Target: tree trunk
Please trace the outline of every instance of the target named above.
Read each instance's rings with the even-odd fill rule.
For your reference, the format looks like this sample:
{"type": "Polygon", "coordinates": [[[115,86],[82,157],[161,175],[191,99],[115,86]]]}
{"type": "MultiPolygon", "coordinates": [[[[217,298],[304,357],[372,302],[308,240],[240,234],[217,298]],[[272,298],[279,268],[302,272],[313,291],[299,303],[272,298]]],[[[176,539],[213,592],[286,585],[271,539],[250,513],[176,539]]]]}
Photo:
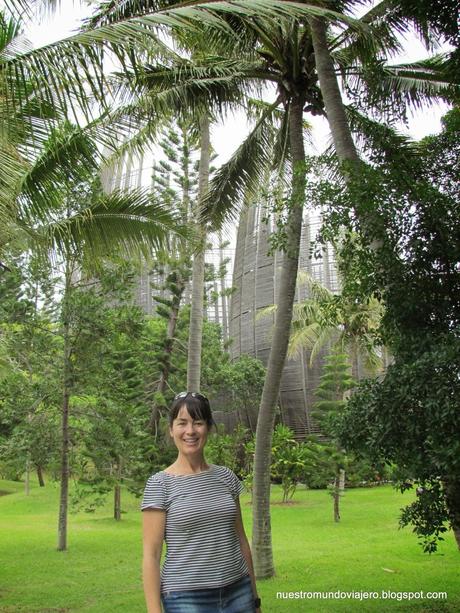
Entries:
{"type": "Polygon", "coordinates": [[[121,520],[121,487],[119,483],[117,483],[114,488],[114,519],[118,521],[121,520]]]}
{"type": "Polygon", "coordinates": [[[340,476],[341,475],[337,474],[334,481],[334,489],[333,493],[334,509],[334,521],[339,523],[340,519],[340,476]]]}
{"type": "Polygon", "coordinates": [[[286,228],[287,238],[287,248],[283,258],[275,327],[269,357],[257,422],[255,460],[254,464],[253,523],[252,546],[256,576],[262,578],[273,576],[274,571],[271,536],[270,505],[270,470],[272,437],[281,378],[286,356],[291,324],[297,277],[305,187],[306,170],[302,120],[303,116],[303,100],[296,98],[291,104],[289,119],[289,128],[291,152],[293,168],[292,177],[292,193],[286,228]]]}
{"type": "MultiPolygon", "coordinates": [[[[202,329],[203,321],[203,307],[205,260],[206,230],[203,225],[196,225],[200,233],[200,243],[195,252],[193,261],[192,276],[192,294],[190,318],[188,350],[187,375],[187,391],[200,391],[201,367],[202,329]]],[[[201,136],[201,146],[199,170],[199,192],[198,201],[200,202],[208,190],[210,158],[210,141],[209,116],[203,116],[200,122],[201,136]]],[[[199,212],[196,207],[194,212],[195,222],[198,220],[199,212]]]]}
{"type": "Polygon", "coordinates": [[[58,526],[58,542],[57,551],[65,551],[67,548],[67,523],[68,501],[69,467],[69,405],[71,382],[71,365],[70,314],[69,304],[71,288],[71,271],[69,262],[67,258],[66,264],[65,279],[65,287],[63,299],[63,327],[64,349],[63,380],[63,399],[62,403],[61,452],[60,498],[58,526]]]}
{"type": "Polygon", "coordinates": [[[30,461],[28,458],[26,461],[25,479],[24,488],[24,492],[26,496],[30,495],[30,461]]]}
{"type": "Polygon", "coordinates": [[[228,329],[227,307],[226,302],[226,292],[224,268],[224,264],[223,241],[221,231],[218,235],[219,245],[219,253],[220,275],[220,290],[222,309],[222,332],[224,344],[228,341],[229,334],[228,329]]]}
{"type": "Polygon", "coordinates": [[[339,489],[340,491],[344,491],[345,489],[345,471],[344,469],[340,469],[339,472],[339,489]]]}
{"type": "Polygon", "coordinates": [[[43,474],[43,470],[41,466],[37,466],[36,468],[38,481],[39,481],[39,485],[40,487],[44,487],[45,485],[43,474]]]}
{"type": "MultiPolygon", "coordinates": [[[[327,38],[327,22],[322,18],[312,16],[309,20],[315,57],[315,63],[326,111],[328,122],[337,156],[342,165],[342,171],[346,180],[351,179],[351,170],[350,165],[358,167],[360,159],[352,137],[336,74],[332,57],[329,50],[327,38]],[[343,165],[348,163],[348,167],[343,165]]],[[[360,215],[360,222],[364,230],[369,229],[372,221],[371,215],[360,215]]],[[[376,251],[380,248],[382,243],[381,239],[371,237],[371,250],[376,251]]]]}
{"type": "Polygon", "coordinates": [[[219,309],[219,292],[217,282],[217,278],[214,278],[213,282],[214,302],[214,316],[215,322],[216,324],[220,324],[219,309]]]}
{"type": "Polygon", "coordinates": [[[450,523],[455,537],[458,549],[460,550],[460,484],[457,478],[453,477],[443,481],[444,490],[449,516],[450,523]]]}
{"type": "Polygon", "coordinates": [[[327,39],[327,22],[322,18],[312,16],[309,20],[314,50],[316,67],[326,111],[327,117],[335,148],[339,161],[359,162],[359,158],[349,126],[336,75],[332,57],[329,50],[327,39]]]}

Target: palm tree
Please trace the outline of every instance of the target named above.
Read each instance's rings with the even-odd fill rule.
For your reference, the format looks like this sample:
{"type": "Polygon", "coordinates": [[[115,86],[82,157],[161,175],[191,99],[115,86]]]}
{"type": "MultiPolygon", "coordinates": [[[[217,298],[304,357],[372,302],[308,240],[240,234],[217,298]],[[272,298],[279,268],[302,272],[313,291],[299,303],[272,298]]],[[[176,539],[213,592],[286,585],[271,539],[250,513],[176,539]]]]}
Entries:
{"type": "MultiPolygon", "coordinates": [[[[69,449],[68,425],[70,406],[70,392],[72,387],[69,304],[72,288],[72,262],[76,253],[80,254],[80,260],[93,261],[115,247],[127,251],[164,247],[171,231],[178,231],[184,236],[188,235],[179,229],[178,221],[161,202],[156,202],[147,190],[139,189],[127,194],[117,192],[107,195],[97,188],[92,197],[69,201],[69,189],[77,182],[93,181],[99,169],[100,158],[97,147],[90,135],[99,129],[105,120],[104,116],[83,129],[59,121],[59,114],[52,108],[33,100],[32,83],[11,80],[8,73],[1,83],[6,89],[0,110],[0,119],[4,128],[0,152],[4,173],[0,191],[7,231],[2,234],[3,246],[21,232],[27,237],[32,248],[65,260],[64,291],[62,310],[64,347],[63,379],[61,482],[58,534],[58,550],[65,550],[67,545],[67,510],[69,467],[68,459],[69,449]],[[13,115],[7,101],[9,95],[22,99],[22,104],[16,103],[13,115]]],[[[19,30],[13,19],[7,20],[1,18],[0,27],[3,57],[11,57],[17,49],[14,44],[19,30]]],[[[6,71],[4,64],[0,63],[2,74],[6,71]]]]}
{"type": "Polygon", "coordinates": [[[0,159],[2,171],[0,175],[0,207],[3,223],[0,239],[0,249],[20,232],[35,240],[35,248],[61,250],[65,241],[73,241],[74,245],[89,244],[91,235],[94,248],[105,249],[108,234],[118,232],[117,240],[128,245],[136,233],[139,242],[154,241],[156,248],[163,244],[171,231],[180,227],[177,221],[160,202],[155,202],[146,190],[139,189],[125,198],[120,192],[105,197],[101,192],[88,208],[79,210],[69,217],[56,215],[69,185],[94,172],[104,160],[99,154],[95,140],[105,133],[110,144],[112,135],[110,118],[103,114],[82,128],[62,121],[62,114],[50,103],[40,99],[40,93],[34,90],[35,82],[24,77],[15,80],[9,64],[29,52],[19,38],[20,27],[16,21],[0,13],[0,124],[2,128],[2,138],[0,144],[0,159]],[[122,219],[126,233],[123,239],[120,223],[122,219]]]}
{"type": "MultiPolygon", "coordinates": [[[[386,56],[398,53],[400,46],[395,34],[406,32],[411,22],[417,31],[423,32],[426,44],[430,42],[427,34],[430,24],[423,13],[404,5],[409,3],[389,3],[384,0],[374,6],[359,19],[363,26],[370,27],[374,37],[362,39],[351,29],[334,36],[329,33],[329,25],[323,16],[308,17],[314,51],[316,68],[335,151],[345,176],[351,178],[351,172],[359,172],[360,156],[354,142],[349,121],[339,85],[338,74],[342,75],[345,87],[354,88],[356,97],[365,94],[385,117],[384,106],[392,112],[398,104],[417,107],[423,102],[428,102],[442,98],[451,99],[459,84],[458,78],[454,84],[449,70],[450,62],[449,56],[441,56],[405,65],[388,65],[386,56]]],[[[358,4],[355,0],[346,3],[333,1],[328,5],[352,8],[358,4]]],[[[371,219],[362,219],[365,230],[371,219]]]]}
{"type": "Polygon", "coordinates": [[[341,294],[335,294],[307,274],[303,274],[303,278],[309,290],[310,298],[295,305],[293,322],[288,351],[288,355],[293,357],[305,348],[310,349],[310,365],[317,359],[319,352],[327,346],[331,346],[334,353],[347,353],[352,363],[352,376],[357,380],[363,375],[360,364],[362,358],[367,372],[374,372],[381,367],[381,359],[376,350],[378,331],[383,313],[383,306],[380,301],[373,297],[359,302],[341,294]]]}

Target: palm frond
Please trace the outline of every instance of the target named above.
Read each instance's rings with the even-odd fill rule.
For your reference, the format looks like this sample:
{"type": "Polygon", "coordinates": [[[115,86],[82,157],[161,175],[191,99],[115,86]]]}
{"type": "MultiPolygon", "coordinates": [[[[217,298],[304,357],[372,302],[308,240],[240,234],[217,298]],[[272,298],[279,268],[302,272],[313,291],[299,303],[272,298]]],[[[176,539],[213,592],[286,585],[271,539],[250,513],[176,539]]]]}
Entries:
{"type": "Polygon", "coordinates": [[[220,111],[227,102],[241,102],[244,96],[261,92],[261,84],[272,76],[264,70],[261,62],[247,62],[241,59],[237,61],[213,56],[207,56],[195,61],[182,59],[169,66],[157,64],[148,66],[138,69],[135,79],[132,81],[135,91],[149,93],[153,102],[163,102],[163,106],[172,107],[172,111],[180,111],[184,106],[193,110],[194,106],[203,102],[204,96],[210,108],[220,111]]]}
{"type": "Polygon", "coordinates": [[[288,358],[294,358],[299,356],[304,351],[312,347],[316,340],[316,329],[319,324],[311,324],[309,327],[305,326],[292,330],[289,341],[287,354],[288,358]]]}
{"type": "Polygon", "coordinates": [[[26,19],[44,17],[48,15],[52,15],[61,4],[61,0],[4,0],[5,7],[14,18],[28,18],[26,19]]]}
{"type": "Polygon", "coordinates": [[[275,304],[274,304],[257,310],[255,321],[271,316],[276,314],[277,309],[277,305],[275,304]]]}
{"type": "Polygon", "coordinates": [[[36,237],[41,240],[42,248],[63,253],[78,249],[96,258],[117,250],[132,253],[145,249],[147,253],[165,248],[172,232],[182,238],[193,239],[190,229],[181,226],[179,220],[162,204],[154,200],[151,193],[143,188],[127,192],[119,191],[101,195],[95,203],[67,218],[40,226],[36,230],[36,237]]]}
{"type": "Polygon", "coordinates": [[[369,27],[364,32],[354,28],[347,28],[331,39],[330,48],[334,58],[342,68],[357,60],[364,62],[372,57],[385,57],[396,53],[401,50],[401,42],[397,36],[408,32],[409,28],[407,20],[403,18],[394,9],[394,3],[390,0],[382,0],[359,18],[359,22],[369,27]]]}
{"type": "Polygon", "coordinates": [[[267,172],[273,161],[272,153],[274,138],[273,123],[270,118],[278,105],[278,100],[263,113],[253,129],[229,160],[218,169],[210,183],[209,190],[201,204],[203,219],[212,220],[213,225],[218,229],[226,219],[235,219],[243,202],[256,197],[260,186],[264,182],[267,172]]]}
{"type": "Polygon", "coordinates": [[[53,213],[56,208],[60,207],[69,185],[89,178],[96,173],[100,160],[100,155],[87,131],[69,124],[64,124],[52,132],[42,148],[40,155],[23,175],[19,187],[20,195],[18,216],[25,222],[36,222],[53,213]]]}
{"type": "Polygon", "coordinates": [[[369,373],[375,374],[382,369],[383,361],[381,357],[378,353],[373,343],[373,339],[364,338],[360,340],[359,345],[359,349],[360,355],[362,355],[364,359],[364,364],[369,373]]]}
{"type": "MultiPolygon", "coordinates": [[[[326,302],[331,300],[334,296],[333,292],[316,279],[312,274],[307,271],[302,271],[302,276],[299,275],[297,282],[299,285],[306,286],[312,298],[318,302],[326,302]]],[[[298,304],[303,304],[303,301],[298,304]]]]}
{"type": "Polygon", "coordinates": [[[440,97],[451,101],[460,91],[460,75],[457,74],[457,78],[454,82],[448,68],[450,54],[440,54],[435,56],[409,64],[405,64],[386,66],[384,72],[387,79],[382,83],[382,88],[393,86],[414,106],[418,106],[424,102],[436,102],[440,97]]]}
{"type": "Polygon", "coordinates": [[[15,147],[4,142],[0,144],[0,166],[3,170],[0,174],[0,213],[4,224],[8,218],[15,218],[15,200],[18,193],[21,179],[25,172],[27,172],[28,166],[27,162],[18,153],[15,147]]]}
{"type": "Polygon", "coordinates": [[[106,0],[98,3],[95,7],[92,15],[83,21],[83,30],[91,30],[100,26],[123,21],[132,17],[136,17],[157,11],[165,6],[178,3],[174,0],[172,1],[164,0],[126,0],[122,3],[117,0],[106,0]]]}
{"type": "Polygon", "coordinates": [[[27,46],[27,42],[21,35],[22,30],[20,22],[12,17],[8,18],[0,10],[0,63],[6,58],[15,55],[27,46]]]}
{"type": "Polygon", "coordinates": [[[348,104],[346,111],[350,127],[354,135],[357,146],[369,156],[376,154],[389,165],[393,166],[397,166],[401,169],[405,167],[412,168],[420,160],[419,147],[418,143],[405,134],[403,134],[387,123],[385,124],[368,117],[353,107],[348,104]]]}
{"type": "Polygon", "coordinates": [[[293,304],[293,324],[296,329],[301,327],[310,325],[312,322],[317,321],[320,317],[320,306],[319,302],[312,299],[309,299],[293,304]]]}
{"type": "Polygon", "coordinates": [[[322,16],[337,23],[346,23],[351,27],[364,28],[358,21],[335,11],[311,5],[281,0],[234,0],[230,2],[186,3],[161,9],[156,12],[134,17],[81,32],[60,41],[12,58],[4,64],[4,70],[12,80],[32,82],[48,102],[52,102],[67,113],[78,99],[84,112],[90,115],[92,109],[88,103],[88,92],[97,99],[100,104],[106,105],[107,85],[103,64],[104,52],[109,51],[119,60],[122,66],[138,66],[138,56],[151,53],[152,45],[158,45],[164,49],[164,43],[158,28],[163,27],[181,31],[201,32],[205,26],[215,31],[217,38],[222,31],[235,35],[225,18],[230,14],[246,19],[261,18],[271,19],[276,23],[283,19],[300,19],[310,15],[322,16]]]}
{"type": "Polygon", "coordinates": [[[311,368],[314,364],[316,360],[317,361],[322,350],[326,348],[328,344],[332,344],[340,347],[341,339],[341,335],[337,328],[333,326],[328,327],[323,327],[317,332],[316,336],[316,340],[311,348],[309,363],[311,368]]]}
{"type": "Polygon", "coordinates": [[[310,366],[312,366],[321,351],[327,343],[331,342],[337,334],[337,328],[333,326],[322,326],[318,321],[313,321],[308,325],[294,328],[291,332],[288,349],[288,357],[297,357],[302,351],[306,350],[310,351],[310,366]]]}
{"type": "Polygon", "coordinates": [[[31,4],[30,0],[4,0],[5,8],[10,14],[13,18],[17,20],[25,15],[30,16],[32,15],[31,4]]]}
{"type": "Polygon", "coordinates": [[[444,54],[409,64],[393,65],[387,65],[379,61],[373,61],[364,66],[349,69],[344,75],[344,82],[347,94],[358,108],[368,107],[373,109],[387,120],[396,114],[397,118],[409,108],[417,109],[426,104],[433,104],[441,99],[452,100],[458,93],[460,84],[458,74],[454,82],[448,70],[449,57],[444,54]]]}

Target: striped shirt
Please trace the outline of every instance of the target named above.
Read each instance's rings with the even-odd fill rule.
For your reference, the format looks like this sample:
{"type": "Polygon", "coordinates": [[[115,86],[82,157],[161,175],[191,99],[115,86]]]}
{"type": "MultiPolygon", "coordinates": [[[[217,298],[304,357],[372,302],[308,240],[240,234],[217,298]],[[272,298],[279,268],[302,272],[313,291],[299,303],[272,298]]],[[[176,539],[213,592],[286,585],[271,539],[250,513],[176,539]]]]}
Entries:
{"type": "Polygon", "coordinates": [[[211,465],[209,469],[195,474],[177,476],[161,471],[151,476],[147,482],[140,510],[151,508],[166,510],[165,541],[168,548],[161,573],[161,591],[204,589],[222,587],[238,580],[250,572],[241,551],[235,527],[237,509],[235,500],[243,490],[243,485],[231,470],[223,466],[211,465]]]}

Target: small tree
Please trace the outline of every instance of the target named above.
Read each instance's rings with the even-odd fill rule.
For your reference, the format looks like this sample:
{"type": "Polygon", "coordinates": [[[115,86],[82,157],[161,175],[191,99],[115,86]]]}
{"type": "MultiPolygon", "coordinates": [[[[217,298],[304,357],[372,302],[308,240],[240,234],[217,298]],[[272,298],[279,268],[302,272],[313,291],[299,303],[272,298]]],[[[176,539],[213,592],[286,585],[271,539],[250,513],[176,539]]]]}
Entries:
{"type": "Polygon", "coordinates": [[[272,479],[278,480],[281,484],[283,495],[283,504],[291,501],[295,493],[298,484],[306,472],[307,464],[307,456],[305,452],[305,446],[299,443],[295,440],[293,431],[289,428],[280,424],[275,427],[273,436],[271,474],[272,479]]]}
{"type": "Polygon", "coordinates": [[[340,521],[340,497],[345,485],[345,468],[347,459],[345,452],[333,434],[332,422],[343,410],[346,405],[345,395],[355,384],[350,374],[351,366],[348,360],[348,356],[344,354],[333,354],[326,357],[322,375],[320,379],[320,383],[315,393],[318,399],[314,406],[316,410],[314,414],[318,421],[322,431],[330,439],[325,449],[334,467],[334,479],[331,493],[334,501],[334,522],[340,521]]]}

